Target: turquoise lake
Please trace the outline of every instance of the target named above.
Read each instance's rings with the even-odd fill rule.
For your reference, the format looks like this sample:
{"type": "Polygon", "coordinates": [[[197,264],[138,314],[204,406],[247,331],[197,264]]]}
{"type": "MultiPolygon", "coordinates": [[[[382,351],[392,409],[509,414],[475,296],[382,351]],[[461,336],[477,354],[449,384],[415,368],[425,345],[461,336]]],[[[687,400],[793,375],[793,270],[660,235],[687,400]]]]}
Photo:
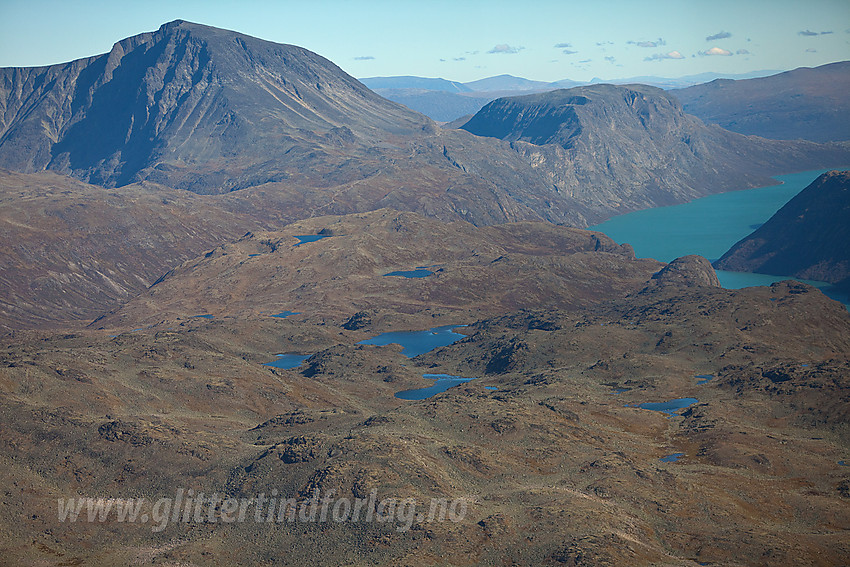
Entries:
{"type": "Polygon", "coordinates": [[[310,355],[294,354],[278,354],[275,361],[266,364],[264,365],[283,369],[292,369],[299,366],[310,357],[310,355]]]}
{"type": "Polygon", "coordinates": [[[279,312],[281,313],[271,315],[272,317],[281,318],[285,318],[294,315],[298,315],[302,313],[298,312],[294,312],[286,310],[286,311],[279,312]]]}
{"type": "Polygon", "coordinates": [[[424,268],[418,268],[414,270],[406,270],[394,271],[383,275],[386,276],[398,276],[406,278],[423,278],[431,275],[435,272],[424,268]]]}
{"type": "MultiPolygon", "coordinates": [[[[383,333],[367,340],[361,341],[356,344],[377,345],[399,344],[403,347],[402,354],[410,358],[420,355],[440,347],[449,345],[465,337],[462,333],[454,332],[454,329],[465,327],[465,325],[449,325],[429,329],[425,331],[408,331],[383,333]]],[[[406,400],[422,400],[443,392],[452,387],[474,379],[444,374],[423,374],[423,378],[435,380],[432,386],[396,392],[395,397],[406,400]]],[[[277,354],[275,361],[263,365],[284,369],[294,369],[302,365],[311,356],[302,354],[277,354]]],[[[286,311],[274,316],[281,316],[285,317],[296,313],[286,311]]],[[[489,385],[487,389],[495,390],[497,388],[489,385]]]]}
{"type": "Polygon", "coordinates": [[[636,404],[632,407],[665,413],[669,416],[676,414],[680,410],[688,408],[690,406],[699,402],[699,400],[695,398],[680,398],[664,402],[648,402],[636,404]]]}
{"type": "MultiPolygon", "coordinates": [[[[630,243],[638,257],[649,257],[665,262],[690,254],[699,254],[714,262],[738,241],[747,236],[767,220],[787,202],[824,172],[836,169],[850,169],[850,167],[837,167],[774,177],[781,185],[716,194],[679,205],[643,210],[618,216],[589,228],[603,232],[619,243],[630,243]]],[[[770,284],[774,282],[793,278],[786,276],[717,271],[722,286],[729,289],[770,284]]],[[[850,297],[836,290],[829,283],[800,280],[814,285],[833,298],[848,304],[850,297]]]]}
{"type": "Polygon", "coordinates": [[[423,378],[436,380],[432,386],[421,388],[401,391],[396,393],[395,397],[406,400],[423,400],[440,393],[444,392],[452,387],[471,381],[471,378],[464,378],[457,376],[442,374],[423,374],[423,378]]]}
{"type": "Polygon", "coordinates": [[[332,237],[330,235],[315,234],[317,235],[294,235],[300,241],[292,246],[297,247],[301,245],[306,243],[315,242],[322,239],[332,237]]]}
{"type": "Polygon", "coordinates": [[[454,332],[454,329],[464,327],[464,325],[449,325],[434,328],[424,331],[408,331],[383,333],[375,337],[356,343],[363,345],[376,345],[383,346],[391,344],[398,344],[403,347],[402,354],[409,358],[428,352],[436,348],[449,345],[466,337],[462,334],[454,332]]]}

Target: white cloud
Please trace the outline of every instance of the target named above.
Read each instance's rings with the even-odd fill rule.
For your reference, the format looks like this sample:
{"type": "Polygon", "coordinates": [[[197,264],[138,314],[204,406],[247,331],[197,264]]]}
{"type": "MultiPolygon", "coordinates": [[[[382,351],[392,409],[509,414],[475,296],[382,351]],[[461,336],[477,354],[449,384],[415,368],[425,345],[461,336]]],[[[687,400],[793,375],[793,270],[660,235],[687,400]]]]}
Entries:
{"type": "Polygon", "coordinates": [[[733,52],[717,47],[713,47],[706,51],[700,51],[699,54],[703,56],[731,56],[733,52]]]}
{"type": "Polygon", "coordinates": [[[486,53],[491,54],[515,54],[524,49],[524,47],[513,47],[507,44],[497,44],[493,48],[486,53]]]}
{"type": "Polygon", "coordinates": [[[354,57],[354,60],[359,61],[366,61],[373,60],[376,58],[375,57],[370,55],[368,56],[360,56],[354,57]]]}
{"type": "Polygon", "coordinates": [[[671,60],[685,59],[685,57],[678,51],[674,51],[676,50],[666,53],[656,53],[650,56],[644,58],[644,61],[652,61],[671,60]]]}

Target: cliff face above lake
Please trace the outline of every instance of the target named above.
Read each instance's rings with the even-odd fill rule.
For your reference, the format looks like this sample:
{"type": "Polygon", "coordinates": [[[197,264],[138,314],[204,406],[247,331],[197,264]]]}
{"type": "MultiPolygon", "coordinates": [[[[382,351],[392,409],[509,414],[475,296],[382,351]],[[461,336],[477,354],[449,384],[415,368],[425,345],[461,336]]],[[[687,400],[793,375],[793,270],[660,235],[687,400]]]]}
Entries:
{"type": "Polygon", "coordinates": [[[500,99],[487,105],[462,127],[470,132],[507,141],[537,169],[546,170],[552,185],[581,201],[604,202],[623,213],[637,208],[678,203],[711,193],[745,187],[764,179],[781,162],[812,165],[818,161],[840,159],[847,149],[840,145],[824,146],[803,142],[789,143],[742,136],[702,122],[685,113],[676,98],[658,88],[639,85],[594,85],[525,96],[500,99]]]}
{"type": "Polygon", "coordinates": [[[717,269],[783,275],[792,275],[796,277],[837,283],[845,287],[850,285],[850,171],[832,171],[822,175],[785,205],[765,223],[750,235],[736,244],[714,264],[717,269]]]}

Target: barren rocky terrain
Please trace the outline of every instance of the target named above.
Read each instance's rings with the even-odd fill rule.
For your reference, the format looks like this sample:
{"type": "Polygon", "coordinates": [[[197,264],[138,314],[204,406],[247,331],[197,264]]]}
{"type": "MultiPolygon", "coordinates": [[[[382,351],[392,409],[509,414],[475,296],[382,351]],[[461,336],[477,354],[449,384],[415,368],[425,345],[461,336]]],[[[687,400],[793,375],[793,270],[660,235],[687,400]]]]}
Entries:
{"type": "Polygon", "coordinates": [[[328,61],[300,48],[179,21],[118,43],[109,54],[49,67],[0,71],[0,190],[0,563],[37,566],[390,565],[840,565],[849,563],[850,489],[850,315],[845,307],[799,281],[726,291],[706,258],[688,255],[666,264],[636,257],[630,245],[579,227],[626,210],[688,200],[714,191],[767,183],[771,174],[847,160],[847,145],[781,142],[742,136],[687,116],[675,99],[654,88],[604,85],[494,101],[470,121],[469,132],[442,130],[427,118],[377,96],[328,61]],[[438,520],[415,514],[405,526],[381,505],[367,504],[370,522],[286,517],[271,522],[257,507],[270,497],[305,503],[317,495],[366,502],[372,496],[423,505],[441,498],[464,511],[438,520]],[[138,522],[107,518],[61,520],[61,502],[80,497],[144,500],[138,522]],[[400,344],[365,344],[383,332],[422,331],[431,339],[450,328],[456,341],[410,358],[400,344]],[[256,507],[233,523],[223,501],[205,513],[176,507],[159,520],[162,498],[200,501],[202,493],[256,507]],[[395,394],[436,384],[427,375],[460,377],[469,381],[421,400],[403,400],[395,394]],[[279,354],[306,357],[293,367],[273,366],[279,354]]]}
{"type": "MultiPolygon", "coordinates": [[[[804,284],[785,283],[733,292],[711,286],[707,262],[693,257],[626,291],[607,293],[603,301],[581,306],[513,311],[476,321],[458,316],[376,310],[353,327],[345,317],[315,319],[310,308],[284,319],[261,315],[173,320],[151,328],[116,335],[92,329],[64,335],[22,332],[4,338],[2,351],[4,499],[1,536],[6,557],[25,564],[326,564],[434,565],[457,564],[618,564],[711,565],[842,564],[850,555],[846,542],[848,472],[839,463],[847,458],[849,316],[844,308],[804,284]],[[171,497],[179,487],[240,497],[278,492],[304,499],[316,488],[354,499],[376,489],[383,497],[465,498],[469,508],[462,522],[415,523],[408,532],[382,523],[173,523],[160,533],[143,524],[56,522],[56,498],[77,495],[171,497]],[[381,331],[427,327],[434,324],[468,323],[466,339],[411,360],[396,347],[355,344],[381,331]],[[475,380],[423,401],[400,401],[392,393],[424,385],[421,373],[455,373],[475,380]],[[288,371],[264,366],[276,352],[314,353],[303,366],[288,371]],[[691,397],[697,402],[672,416],[634,405],[691,397]],[[677,462],[659,459],[681,453],[677,462]]],[[[613,253],[614,262],[631,261],[613,253]]]]}
{"type": "Polygon", "coordinates": [[[850,557],[845,541],[848,475],[839,463],[847,458],[849,314],[812,287],[790,282],[738,291],[721,290],[707,260],[691,256],[666,265],[640,259],[600,234],[538,223],[476,228],[465,223],[445,224],[406,213],[379,211],[370,214],[312,219],[296,224],[286,233],[250,234],[174,269],[148,291],[84,330],[63,334],[19,330],[2,340],[4,486],[2,542],[8,556],[24,562],[99,564],[483,564],[836,564],[850,557]],[[58,523],[54,510],[59,496],[170,497],[178,488],[248,498],[273,491],[304,499],[316,489],[355,499],[376,490],[388,498],[464,498],[469,511],[461,522],[414,523],[408,532],[381,523],[175,523],[156,533],[145,523],[58,523]],[[466,339],[410,360],[394,345],[381,347],[356,344],[382,331],[425,328],[462,323],[466,339]],[[423,401],[402,401],[392,394],[425,385],[422,373],[450,373],[475,380],[423,401]],[[287,371],[265,366],[278,351],[312,355],[303,365],[287,371]],[[671,415],[634,406],[691,397],[696,404],[671,415]],[[422,279],[383,275],[428,264],[435,273],[422,279]],[[305,233],[327,237],[294,247],[305,233]],[[270,316],[280,309],[300,312],[282,319],[270,316]],[[676,462],[659,459],[681,453],[676,462]]]}

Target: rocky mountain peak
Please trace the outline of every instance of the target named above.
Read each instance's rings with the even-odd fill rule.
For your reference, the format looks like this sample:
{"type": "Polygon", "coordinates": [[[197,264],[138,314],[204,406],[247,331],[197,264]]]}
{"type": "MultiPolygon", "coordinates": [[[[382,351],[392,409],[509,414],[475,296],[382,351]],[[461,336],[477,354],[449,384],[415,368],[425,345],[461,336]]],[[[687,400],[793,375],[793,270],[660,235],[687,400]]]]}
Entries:
{"type": "Polygon", "coordinates": [[[118,186],[146,178],[201,192],[217,192],[226,179],[268,160],[270,155],[321,142],[320,136],[344,127],[367,142],[418,131],[433,125],[429,119],[380,97],[326,59],[300,47],[269,42],[238,33],[178,20],[146,33],[119,41],[108,54],[50,67],[0,70],[0,110],[0,166],[19,171],[55,170],[103,186],[118,186]]]}

